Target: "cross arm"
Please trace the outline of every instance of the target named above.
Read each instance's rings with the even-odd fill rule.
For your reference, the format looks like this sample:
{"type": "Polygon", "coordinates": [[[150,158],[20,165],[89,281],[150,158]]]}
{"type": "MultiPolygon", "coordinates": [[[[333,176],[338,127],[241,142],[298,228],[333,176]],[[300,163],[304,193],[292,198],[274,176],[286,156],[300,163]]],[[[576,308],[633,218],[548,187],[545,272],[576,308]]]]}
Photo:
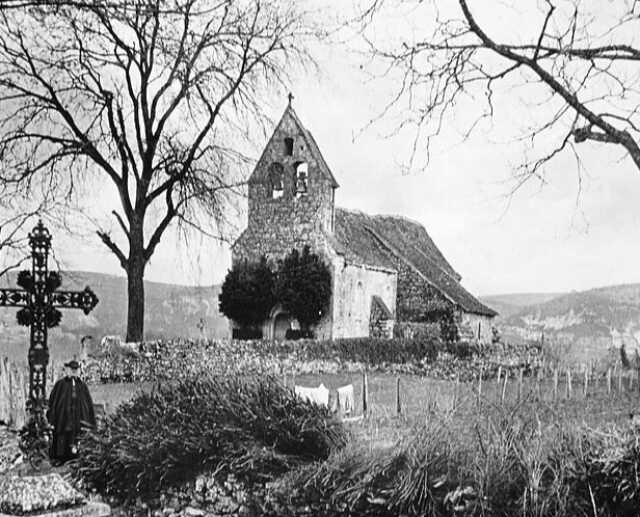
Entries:
{"type": "Polygon", "coordinates": [[[29,305],[29,298],[30,296],[28,292],[20,289],[7,288],[9,289],[0,289],[0,307],[25,307],[29,305]]]}
{"type": "Polygon", "coordinates": [[[51,303],[54,307],[72,309],[82,309],[85,314],[89,314],[93,308],[97,305],[98,299],[94,292],[89,287],[85,287],[85,289],[81,291],[56,291],[51,294],[51,303]]]}

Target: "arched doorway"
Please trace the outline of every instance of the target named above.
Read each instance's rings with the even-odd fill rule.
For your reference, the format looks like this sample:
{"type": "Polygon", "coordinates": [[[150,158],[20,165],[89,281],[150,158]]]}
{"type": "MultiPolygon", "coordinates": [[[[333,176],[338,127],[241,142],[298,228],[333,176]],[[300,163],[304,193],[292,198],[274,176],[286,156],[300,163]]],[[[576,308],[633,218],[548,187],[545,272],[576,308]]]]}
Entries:
{"type": "Polygon", "coordinates": [[[286,334],[288,330],[298,328],[297,320],[290,315],[279,303],[271,310],[264,334],[268,339],[275,340],[282,340],[286,339],[286,334]]]}
{"type": "Polygon", "coordinates": [[[289,314],[285,312],[280,312],[274,317],[273,322],[273,339],[278,340],[285,340],[287,331],[291,328],[291,320],[289,314]]]}

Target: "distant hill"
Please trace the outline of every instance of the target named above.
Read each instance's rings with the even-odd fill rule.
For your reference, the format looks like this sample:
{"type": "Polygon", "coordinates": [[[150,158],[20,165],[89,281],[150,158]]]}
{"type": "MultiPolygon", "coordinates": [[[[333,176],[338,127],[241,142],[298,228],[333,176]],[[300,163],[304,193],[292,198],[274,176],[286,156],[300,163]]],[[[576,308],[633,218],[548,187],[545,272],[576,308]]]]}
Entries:
{"type": "MultiPolygon", "coordinates": [[[[218,312],[218,297],[220,286],[197,287],[151,282],[145,282],[145,339],[181,337],[193,338],[203,336],[211,338],[227,337],[229,333],[227,320],[218,312]],[[204,324],[202,332],[198,327],[201,318],[204,324]]],[[[49,343],[53,358],[61,359],[79,352],[79,340],[84,335],[92,335],[96,344],[105,335],[119,335],[124,339],[126,332],[126,313],[127,309],[126,278],[112,275],[88,272],[62,272],[62,289],[82,289],[89,284],[100,300],[95,309],[86,317],[81,310],[62,310],[63,315],[60,327],[50,331],[49,343]]],[[[0,356],[26,358],[30,329],[16,325],[16,309],[0,309],[0,356]]],[[[16,273],[0,278],[1,287],[16,287],[16,273]]]]}
{"type": "Polygon", "coordinates": [[[479,297],[481,302],[499,312],[500,318],[505,318],[518,312],[523,307],[544,303],[548,301],[563,295],[563,293],[514,293],[512,294],[489,295],[479,297]]]}
{"type": "Polygon", "coordinates": [[[611,347],[618,347],[623,343],[629,348],[640,348],[640,283],[604,287],[560,295],[547,300],[519,307],[511,306],[513,310],[508,313],[503,313],[500,323],[505,332],[515,334],[527,339],[539,339],[544,335],[546,339],[563,343],[572,348],[573,352],[586,356],[599,355],[611,347]]]}

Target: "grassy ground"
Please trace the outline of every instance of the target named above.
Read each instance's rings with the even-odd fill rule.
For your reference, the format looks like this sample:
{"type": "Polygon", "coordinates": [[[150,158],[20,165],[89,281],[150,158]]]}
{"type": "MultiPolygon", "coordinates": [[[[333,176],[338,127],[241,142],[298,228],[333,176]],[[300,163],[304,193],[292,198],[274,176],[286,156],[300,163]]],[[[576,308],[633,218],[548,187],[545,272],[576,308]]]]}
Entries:
{"type": "MultiPolygon", "coordinates": [[[[369,393],[367,418],[353,425],[357,434],[370,440],[375,445],[391,444],[414,425],[423,422],[435,413],[450,414],[454,420],[469,421],[500,407],[519,408],[537,415],[543,423],[555,423],[559,422],[600,427],[615,423],[623,424],[629,420],[629,413],[640,412],[640,394],[637,383],[629,389],[628,381],[624,380],[620,390],[617,382],[612,383],[612,389],[610,393],[605,379],[591,381],[585,394],[583,385],[573,381],[570,399],[565,384],[561,381],[555,398],[552,379],[544,380],[540,383],[530,378],[525,378],[521,389],[514,383],[508,384],[505,390],[503,382],[485,381],[482,386],[482,394],[478,398],[478,384],[455,382],[408,375],[370,374],[368,378],[369,393]],[[400,415],[397,414],[397,384],[400,378],[400,415]]],[[[338,387],[353,383],[356,409],[355,414],[362,415],[362,391],[363,377],[361,373],[343,374],[309,375],[282,378],[288,387],[296,385],[315,387],[322,383],[333,392],[338,387]]],[[[94,403],[105,404],[106,411],[111,411],[119,404],[130,399],[138,389],[151,389],[151,384],[108,384],[90,386],[94,403]]]]}

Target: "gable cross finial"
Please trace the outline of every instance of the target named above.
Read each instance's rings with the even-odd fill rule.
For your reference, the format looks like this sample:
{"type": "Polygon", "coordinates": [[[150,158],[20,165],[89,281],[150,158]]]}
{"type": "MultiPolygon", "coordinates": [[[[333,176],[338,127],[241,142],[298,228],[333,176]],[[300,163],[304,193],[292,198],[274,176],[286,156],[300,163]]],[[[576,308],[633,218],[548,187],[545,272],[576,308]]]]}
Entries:
{"type": "Polygon", "coordinates": [[[290,92],[289,91],[288,98],[288,105],[291,106],[292,104],[293,98],[294,100],[294,95],[290,92]]]}

